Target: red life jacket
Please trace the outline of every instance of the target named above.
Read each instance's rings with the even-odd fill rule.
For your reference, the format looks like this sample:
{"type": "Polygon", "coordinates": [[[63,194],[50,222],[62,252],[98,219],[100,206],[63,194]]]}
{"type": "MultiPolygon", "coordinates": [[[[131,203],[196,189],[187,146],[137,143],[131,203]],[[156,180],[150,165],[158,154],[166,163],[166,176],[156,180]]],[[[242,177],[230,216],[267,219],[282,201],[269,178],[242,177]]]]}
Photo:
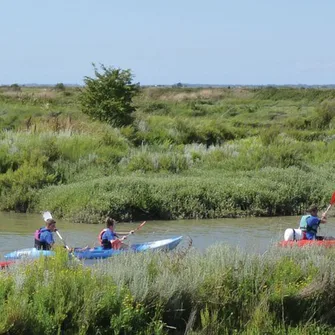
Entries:
{"type": "Polygon", "coordinates": [[[104,229],[99,233],[98,238],[99,243],[102,247],[102,236],[107,230],[107,228],[104,229]]]}

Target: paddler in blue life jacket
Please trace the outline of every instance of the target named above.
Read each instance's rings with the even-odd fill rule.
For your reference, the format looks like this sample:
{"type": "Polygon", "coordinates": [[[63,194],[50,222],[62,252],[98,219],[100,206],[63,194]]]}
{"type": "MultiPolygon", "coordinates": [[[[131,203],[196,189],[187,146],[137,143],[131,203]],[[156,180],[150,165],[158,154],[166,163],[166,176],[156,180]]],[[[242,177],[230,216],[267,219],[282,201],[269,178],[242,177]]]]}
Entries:
{"type": "Polygon", "coordinates": [[[299,228],[303,231],[304,237],[304,239],[311,240],[322,240],[325,238],[321,236],[317,236],[317,231],[319,227],[320,223],[326,223],[327,221],[325,213],[322,214],[321,218],[318,217],[318,210],[317,206],[313,205],[306,212],[310,214],[302,216],[300,222],[300,226],[299,228]]]}
{"type": "Polygon", "coordinates": [[[102,230],[99,234],[98,239],[100,244],[103,248],[104,249],[113,249],[117,250],[123,247],[122,242],[119,238],[120,238],[120,235],[124,235],[123,239],[125,239],[127,234],[131,234],[134,232],[133,230],[128,233],[126,232],[122,232],[116,233],[115,231],[115,227],[116,221],[110,217],[107,217],[105,221],[106,223],[106,228],[102,230]]]}
{"type": "Polygon", "coordinates": [[[49,250],[51,249],[55,242],[53,236],[53,232],[57,231],[56,226],[56,221],[51,218],[46,220],[46,226],[39,229],[35,231],[35,241],[34,245],[36,249],[49,250]]]}

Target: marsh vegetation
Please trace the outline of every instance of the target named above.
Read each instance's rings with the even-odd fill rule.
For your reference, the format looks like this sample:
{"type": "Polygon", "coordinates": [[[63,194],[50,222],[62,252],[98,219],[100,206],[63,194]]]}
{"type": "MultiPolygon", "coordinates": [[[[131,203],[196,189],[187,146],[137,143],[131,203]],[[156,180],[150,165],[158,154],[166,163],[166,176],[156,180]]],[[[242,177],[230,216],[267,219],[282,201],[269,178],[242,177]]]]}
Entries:
{"type": "Polygon", "coordinates": [[[111,214],[120,220],[200,218],[219,218],[224,217],[294,215],[302,213],[310,203],[326,205],[334,189],[335,129],[335,90],[310,88],[187,88],[141,88],[138,95],[134,97],[130,124],[119,126],[95,120],[81,111],[80,95],[83,88],[64,87],[59,84],[52,88],[0,87],[0,210],[6,210],[38,212],[47,208],[55,214],[77,222],[96,222],[104,215],[111,214]]]}

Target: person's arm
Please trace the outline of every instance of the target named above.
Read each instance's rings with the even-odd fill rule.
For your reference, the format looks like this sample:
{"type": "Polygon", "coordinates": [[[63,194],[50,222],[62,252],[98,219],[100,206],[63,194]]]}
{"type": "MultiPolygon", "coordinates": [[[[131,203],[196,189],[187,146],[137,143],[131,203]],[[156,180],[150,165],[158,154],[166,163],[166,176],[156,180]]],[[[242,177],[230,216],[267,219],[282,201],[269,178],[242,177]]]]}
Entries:
{"type": "Polygon", "coordinates": [[[133,234],[134,232],[134,230],[132,230],[128,232],[118,232],[117,235],[124,235],[133,234]]]}
{"type": "MultiPolygon", "coordinates": [[[[133,234],[134,232],[134,230],[127,232],[120,232],[116,233],[114,232],[115,237],[120,241],[122,241],[126,239],[127,239],[127,238],[129,234],[133,234]]],[[[111,243],[113,243],[112,240],[111,243]]]]}
{"type": "Polygon", "coordinates": [[[106,239],[112,243],[118,236],[117,235],[114,231],[114,233],[109,230],[108,230],[103,234],[103,238],[106,239]]]}
{"type": "Polygon", "coordinates": [[[327,218],[325,213],[323,213],[321,217],[320,222],[321,223],[325,224],[327,222],[327,218]]]}

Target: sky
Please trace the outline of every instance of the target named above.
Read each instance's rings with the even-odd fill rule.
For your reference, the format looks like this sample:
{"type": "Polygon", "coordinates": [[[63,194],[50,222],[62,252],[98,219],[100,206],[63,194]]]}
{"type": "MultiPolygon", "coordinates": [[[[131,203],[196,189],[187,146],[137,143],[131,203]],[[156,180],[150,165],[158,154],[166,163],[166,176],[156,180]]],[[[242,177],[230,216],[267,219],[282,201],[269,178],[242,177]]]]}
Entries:
{"type": "Polygon", "coordinates": [[[170,0],[56,0],[0,0],[0,85],[17,83],[22,84],[34,83],[39,84],[82,84],[85,76],[94,77],[92,63],[124,69],[131,69],[135,81],[143,85],[169,85],[177,83],[225,85],[275,85],[295,84],[320,85],[335,84],[335,0],[329,0],[170,0]]]}

